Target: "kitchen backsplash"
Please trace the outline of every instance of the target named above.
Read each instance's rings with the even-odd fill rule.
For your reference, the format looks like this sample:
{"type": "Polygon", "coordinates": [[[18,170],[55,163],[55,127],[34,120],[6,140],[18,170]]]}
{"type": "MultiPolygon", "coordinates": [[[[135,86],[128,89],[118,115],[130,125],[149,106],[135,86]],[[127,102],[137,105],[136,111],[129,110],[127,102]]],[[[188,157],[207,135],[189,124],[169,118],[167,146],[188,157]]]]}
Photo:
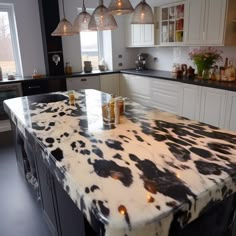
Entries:
{"type": "MultiPolygon", "coordinates": [[[[145,48],[139,49],[139,52],[148,53],[149,55],[148,59],[147,60],[147,65],[148,69],[155,69],[162,70],[171,71],[173,63],[185,64],[193,66],[195,68],[192,61],[189,58],[188,53],[194,48],[198,48],[200,47],[193,46],[191,47],[169,47],[149,48],[145,48]],[[157,57],[157,60],[153,59],[157,57]]],[[[218,49],[223,51],[222,55],[223,59],[223,61],[218,64],[223,65],[224,65],[224,59],[227,57],[230,61],[232,61],[234,66],[236,66],[236,47],[215,47],[218,49]]]]}

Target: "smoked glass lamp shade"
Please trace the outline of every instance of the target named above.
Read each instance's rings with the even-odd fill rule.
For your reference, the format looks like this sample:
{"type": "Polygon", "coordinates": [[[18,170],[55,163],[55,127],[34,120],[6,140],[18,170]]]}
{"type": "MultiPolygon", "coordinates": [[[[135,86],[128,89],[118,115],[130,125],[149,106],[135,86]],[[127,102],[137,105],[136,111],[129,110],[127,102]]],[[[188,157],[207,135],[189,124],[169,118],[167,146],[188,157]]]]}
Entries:
{"type": "Polygon", "coordinates": [[[135,8],[134,12],[132,17],[131,24],[154,24],[154,18],[152,8],[147,4],[145,0],[142,0],[135,8]]]}
{"type": "Polygon", "coordinates": [[[54,36],[72,36],[73,34],[72,24],[65,18],[63,18],[59,23],[57,27],[51,35],[54,36]]]}
{"type": "Polygon", "coordinates": [[[109,13],[113,14],[114,15],[119,15],[132,13],[134,10],[134,9],[129,0],[111,0],[110,4],[108,8],[109,13]]]}
{"type": "Polygon", "coordinates": [[[75,19],[73,26],[73,31],[74,33],[78,33],[82,31],[89,31],[88,25],[90,21],[91,17],[91,16],[88,12],[84,11],[81,11],[83,12],[79,13],[75,19]]]}
{"type": "Polygon", "coordinates": [[[99,5],[94,11],[91,17],[91,19],[89,23],[89,30],[95,30],[99,31],[106,30],[113,30],[117,28],[117,24],[113,16],[114,15],[108,14],[108,10],[103,4],[103,0],[100,0],[100,4],[99,5]]]}

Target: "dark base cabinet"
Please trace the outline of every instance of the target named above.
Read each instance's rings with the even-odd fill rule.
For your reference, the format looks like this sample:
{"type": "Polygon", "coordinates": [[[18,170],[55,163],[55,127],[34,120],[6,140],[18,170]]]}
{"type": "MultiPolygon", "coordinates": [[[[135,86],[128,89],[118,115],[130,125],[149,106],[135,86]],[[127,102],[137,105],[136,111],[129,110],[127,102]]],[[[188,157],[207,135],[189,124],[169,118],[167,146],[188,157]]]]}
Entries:
{"type": "Polygon", "coordinates": [[[226,236],[236,236],[236,224],[235,220],[236,214],[236,194],[234,194],[224,200],[224,201],[217,203],[208,210],[202,215],[194,221],[182,229],[177,222],[172,225],[169,236],[226,236]]]}
{"type": "Polygon", "coordinates": [[[64,78],[59,78],[55,79],[34,79],[22,82],[22,88],[23,94],[24,96],[33,95],[39,94],[46,93],[61,91],[66,91],[66,79],[64,78]]]}
{"type": "Polygon", "coordinates": [[[43,151],[36,148],[36,157],[37,169],[38,173],[42,204],[43,211],[47,222],[53,234],[57,236],[93,236],[97,235],[90,226],[88,226],[86,221],[84,218],[82,213],[61,186],[53,175],[51,174],[46,165],[43,161],[43,151]]]}

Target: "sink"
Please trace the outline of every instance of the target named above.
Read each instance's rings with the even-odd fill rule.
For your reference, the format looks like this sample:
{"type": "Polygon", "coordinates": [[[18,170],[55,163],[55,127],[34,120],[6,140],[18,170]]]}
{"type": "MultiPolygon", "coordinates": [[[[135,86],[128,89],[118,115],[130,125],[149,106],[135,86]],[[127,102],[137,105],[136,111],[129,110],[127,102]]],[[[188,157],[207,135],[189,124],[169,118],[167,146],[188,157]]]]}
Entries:
{"type": "Polygon", "coordinates": [[[61,101],[69,99],[68,98],[68,96],[61,94],[42,94],[38,95],[28,96],[28,98],[29,102],[34,103],[32,102],[43,103],[49,103],[61,101]]]}

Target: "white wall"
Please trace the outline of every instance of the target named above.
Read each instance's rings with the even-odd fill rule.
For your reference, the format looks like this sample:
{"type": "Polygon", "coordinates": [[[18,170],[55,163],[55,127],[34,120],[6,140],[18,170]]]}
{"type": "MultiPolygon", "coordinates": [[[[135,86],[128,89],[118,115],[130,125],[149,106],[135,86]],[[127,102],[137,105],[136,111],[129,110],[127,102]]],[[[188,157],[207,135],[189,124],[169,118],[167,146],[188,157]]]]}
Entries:
{"type": "Polygon", "coordinates": [[[0,3],[10,3],[14,4],[14,7],[17,27],[19,42],[21,58],[22,61],[23,75],[32,75],[34,69],[37,69],[39,73],[45,74],[45,66],[43,50],[41,29],[40,22],[39,14],[38,1],[36,0],[0,0],[0,3]]]}
{"type": "MultiPolygon", "coordinates": [[[[147,61],[147,67],[150,69],[157,69],[162,70],[171,71],[173,63],[188,64],[186,65],[194,66],[192,62],[189,58],[188,54],[194,47],[160,47],[158,48],[147,48],[139,49],[139,52],[144,52],[149,54],[149,57],[147,61]],[[157,59],[156,63],[154,60],[155,56],[157,59]]],[[[219,50],[223,51],[222,56],[224,60],[227,56],[229,59],[229,61],[232,61],[236,67],[236,46],[233,47],[215,47],[219,50]]],[[[224,65],[224,61],[217,63],[220,65],[224,65]]]]}
{"type": "MultiPolygon", "coordinates": [[[[123,16],[118,16],[120,17],[116,17],[117,23],[119,28],[111,32],[111,43],[109,39],[103,40],[110,43],[104,43],[105,60],[111,59],[105,63],[107,63],[109,69],[117,70],[127,68],[134,67],[134,61],[136,57],[137,53],[137,49],[126,49],[125,46],[125,31],[124,33],[125,21],[123,20],[123,16]],[[120,54],[123,58],[118,58],[120,54]],[[122,63],[122,66],[119,66],[119,63],[122,63]],[[112,51],[112,55],[108,52],[112,51]]],[[[80,46],[80,40],[79,35],[75,35],[77,36],[62,37],[63,48],[64,58],[64,62],[69,61],[71,64],[74,72],[82,71],[81,61],[80,46]]],[[[65,0],[65,11],[66,17],[72,24],[77,14],[77,8],[82,8],[82,1],[74,0],[65,0]]],[[[84,2],[87,8],[97,8],[99,1],[97,0],[89,0],[84,2]]],[[[105,0],[104,3],[105,6],[108,6],[110,0],[105,0]]],[[[60,10],[60,14],[62,17],[62,7],[59,1],[60,10]]],[[[104,35],[106,37],[110,35],[109,33],[105,32],[104,35]]]]}

